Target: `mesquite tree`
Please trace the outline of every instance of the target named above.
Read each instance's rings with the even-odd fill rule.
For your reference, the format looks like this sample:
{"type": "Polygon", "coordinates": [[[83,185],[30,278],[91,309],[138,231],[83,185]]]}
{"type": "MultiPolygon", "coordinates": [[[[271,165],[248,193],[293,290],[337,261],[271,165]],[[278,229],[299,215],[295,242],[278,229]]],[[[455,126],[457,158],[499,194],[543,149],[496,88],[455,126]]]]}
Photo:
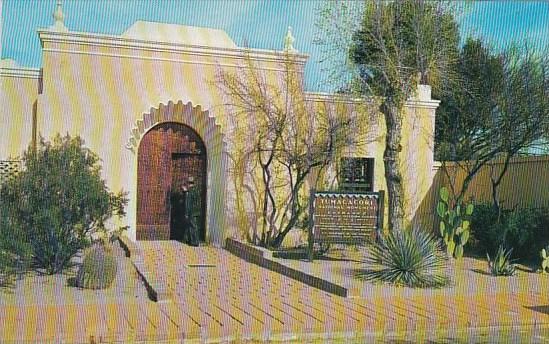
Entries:
{"type": "MultiPolygon", "coordinates": [[[[288,52],[281,60],[279,72],[268,71],[257,65],[248,57],[242,66],[235,72],[219,71],[216,82],[233,119],[233,152],[231,156],[233,166],[233,177],[236,184],[241,184],[240,189],[256,207],[258,223],[252,225],[253,233],[247,238],[256,245],[278,248],[288,233],[306,221],[310,188],[314,188],[318,178],[346,147],[359,143],[358,135],[352,135],[358,126],[358,116],[356,111],[336,101],[327,101],[316,104],[308,100],[303,88],[301,73],[292,54],[288,52]]],[[[245,208],[239,198],[244,196],[236,191],[236,204],[240,212],[245,208]]]]}
{"type": "Polygon", "coordinates": [[[404,183],[401,170],[403,163],[400,156],[402,135],[402,126],[405,102],[413,95],[419,83],[429,84],[435,89],[447,84],[457,56],[459,37],[457,25],[447,5],[439,2],[405,0],[401,1],[385,1],[378,0],[364,2],[360,8],[361,16],[359,24],[354,26],[351,39],[342,36],[350,33],[337,29],[341,22],[349,19],[340,15],[347,12],[348,5],[342,2],[329,2],[321,12],[320,28],[326,33],[320,43],[329,48],[340,49],[343,41],[351,44],[345,47],[349,55],[348,66],[354,77],[350,83],[352,88],[364,95],[382,98],[380,109],[385,118],[387,129],[384,156],[385,176],[387,184],[389,207],[389,225],[391,229],[399,230],[404,228],[404,183]]]}
{"type": "Polygon", "coordinates": [[[549,127],[549,54],[533,50],[527,46],[515,46],[496,52],[480,40],[468,39],[461,50],[459,62],[455,67],[460,79],[446,94],[441,95],[442,103],[437,118],[437,128],[436,145],[437,157],[444,162],[451,161],[460,169],[466,173],[462,183],[455,183],[456,175],[443,163],[443,170],[450,182],[449,187],[458,202],[462,200],[476,174],[485,166],[490,166],[490,175],[492,190],[492,201],[495,209],[499,212],[502,200],[499,199],[498,188],[507,172],[512,158],[543,141],[549,127]],[[497,169],[490,163],[495,159],[501,159],[501,168],[497,169]]]}

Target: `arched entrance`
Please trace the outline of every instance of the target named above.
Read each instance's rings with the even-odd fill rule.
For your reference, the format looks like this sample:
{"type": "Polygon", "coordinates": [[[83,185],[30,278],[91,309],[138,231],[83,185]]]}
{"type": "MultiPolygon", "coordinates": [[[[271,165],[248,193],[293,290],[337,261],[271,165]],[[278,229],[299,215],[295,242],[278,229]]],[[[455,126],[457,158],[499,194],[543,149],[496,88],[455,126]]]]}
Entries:
{"type": "Polygon", "coordinates": [[[194,206],[197,210],[197,227],[200,241],[204,241],[206,237],[205,214],[206,214],[207,162],[206,148],[200,136],[190,127],[176,122],[164,122],[153,127],[142,137],[138,150],[137,173],[137,201],[136,240],[183,240],[181,225],[174,225],[173,219],[184,210],[173,202],[175,192],[192,180],[199,196],[194,206]]]}

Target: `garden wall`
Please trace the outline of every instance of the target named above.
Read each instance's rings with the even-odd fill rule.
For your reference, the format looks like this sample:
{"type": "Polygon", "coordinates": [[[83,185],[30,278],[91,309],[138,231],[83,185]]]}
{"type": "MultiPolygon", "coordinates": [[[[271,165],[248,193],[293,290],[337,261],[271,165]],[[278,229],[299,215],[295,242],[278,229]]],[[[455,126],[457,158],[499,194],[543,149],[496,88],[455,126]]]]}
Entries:
{"type": "MultiPolygon", "coordinates": [[[[503,207],[507,209],[536,208],[549,207],[549,156],[526,156],[522,157],[516,157],[511,160],[507,173],[504,177],[498,189],[499,198],[503,207]]],[[[435,177],[428,193],[421,203],[414,219],[414,223],[432,229],[437,222],[435,208],[438,201],[438,190],[443,186],[448,185],[448,179],[442,169],[441,164],[437,163],[434,168],[435,177]]],[[[465,200],[472,200],[476,203],[492,202],[492,192],[490,174],[497,176],[503,167],[504,159],[496,159],[483,167],[473,179],[465,196],[465,200]]],[[[459,186],[467,175],[464,170],[454,163],[448,163],[448,170],[451,175],[456,177],[456,181],[459,186]]]]}

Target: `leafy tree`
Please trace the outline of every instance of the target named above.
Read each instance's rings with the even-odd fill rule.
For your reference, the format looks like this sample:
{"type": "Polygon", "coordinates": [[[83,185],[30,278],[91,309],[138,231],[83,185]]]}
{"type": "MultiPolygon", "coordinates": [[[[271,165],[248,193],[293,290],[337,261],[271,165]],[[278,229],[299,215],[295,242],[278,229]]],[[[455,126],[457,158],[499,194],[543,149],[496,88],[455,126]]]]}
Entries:
{"type": "Polygon", "coordinates": [[[502,160],[502,169],[496,169],[491,165],[490,173],[492,188],[493,205],[497,211],[501,206],[497,190],[508,169],[511,159],[541,141],[549,129],[549,59],[546,54],[541,54],[525,46],[521,47],[515,46],[498,53],[489,48],[479,40],[468,39],[462,49],[459,62],[456,67],[460,82],[453,85],[447,93],[440,95],[442,100],[441,107],[437,115],[436,149],[438,158],[444,162],[451,161],[467,173],[464,181],[458,185],[455,181],[455,174],[451,174],[445,163],[442,167],[450,181],[450,187],[456,199],[461,200],[467,191],[470,183],[478,172],[491,161],[497,158],[502,160]]]}
{"type": "Polygon", "coordinates": [[[389,224],[391,229],[400,230],[404,228],[404,212],[403,197],[405,188],[401,170],[403,163],[400,156],[402,135],[402,126],[405,102],[413,95],[419,83],[432,85],[435,89],[444,87],[451,78],[452,67],[457,57],[459,37],[458,28],[453,16],[445,4],[436,2],[404,0],[391,2],[383,1],[367,1],[364,6],[363,17],[358,30],[354,33],[349,53],[357,71],[356,87],[362,94],[381,97],[380,109],[384,116],[387,128],[384,156],[385,174],[388,189],[389,209],[389,224]]]}
{"type": "Polygon", "coordinates": [[[491,117],[491,110],[494,106],[494,96],[500,90],[504,72],[502,61],[496,56],[492,54],[490,50],[481,40],[468,38],[459,53],[459,60],[455,67],[458,81],[444,93],[435,91],[434,96],[441,99],[436,118],[435,153],[437,159],[441,161],[456,161],[467,160],[477,153],[474,148],[479,144],[478,140],[483,137],[482,131],[491,117]]]}
{"type": "Polygon", "coordinates": [[[23,238],[25,243],[29,246],[32,256],[38,267],[44,268],[48,274],[58,273],[68,266],[72,257],[81,249],[88,245],[92,234],[105,230],[105,222],[113,215],[123,216],[127,199],[122,191],[116,194],[110,192],[100,174],[99,157],[84,146],[82,138],[57,135],[51,143],[42,139],[36,150],[29,148],[23,155],[24,170],[12,181],[0,189],[1,208],[9,214],[9,220],[4,222],[6,231],[2,233],[23,238]]]}
{"type": "MultiPolygon", "coordinates": [[[[315,187],[324,171],[331,165],[344,149],[358,142],[357,137],[348,134],[357,126],[357,116],[355,111],[349,112],[347,107],[340,104],[326,104],[316,107],[306,99],[299,70],[292,54],[288,53],[280,64],[281,72],[276,76],[272,71],[268,75],[248,57],[245,65],[236,72],[220,72],[217,79],[217,85],[226,99],[226,105],[231,109],[231,116],[234,120],[234,145],[238,147],[231,156],[233,164],[233,177],[237,187],[236,204],[241,213],[244,207],[239,190],[248,193],[256,208],[252,211],[260,214],[258,219],[259,225],[252,223],[253,233],[247,238],[252,242],[261,246],[278,248],[288,233],[305,221],[308,204],[309,189],[315,187]],[[258,193],[260,200],[254,199],[258,193]]],[[[249,227],[243,229],[248,232],[249,227]]]]}

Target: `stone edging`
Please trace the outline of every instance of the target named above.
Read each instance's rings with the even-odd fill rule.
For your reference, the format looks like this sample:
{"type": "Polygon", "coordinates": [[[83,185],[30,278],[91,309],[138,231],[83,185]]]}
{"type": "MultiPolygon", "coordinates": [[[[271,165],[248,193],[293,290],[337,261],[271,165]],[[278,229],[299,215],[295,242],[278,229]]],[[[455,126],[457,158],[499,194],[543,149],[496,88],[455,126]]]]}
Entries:
{"type": "Polygon", "coordinates": [[[257,247],[230,238],[226,240],[225,249],[237,256],[247,261],[268,269],[282,274],[286,276],[316,288],[339,296],[346,297],[348,296],[348,289],[344,287],[285,265],[274,260],[271,252],[265,249],[257,247]]]}
{"type": "Polygon", "coordinates": [[[164,302],[170,300],[170,295],[165,284],[155,278],[153,274],[146,268],[143,255],[141,251],[133,241],[125,236],[120,236],[118,239],[122,248],[123,248],[126,254],[130,259],[137,272],[144,282],[146,288],[150,299],[156,302],[164,302]]]}

